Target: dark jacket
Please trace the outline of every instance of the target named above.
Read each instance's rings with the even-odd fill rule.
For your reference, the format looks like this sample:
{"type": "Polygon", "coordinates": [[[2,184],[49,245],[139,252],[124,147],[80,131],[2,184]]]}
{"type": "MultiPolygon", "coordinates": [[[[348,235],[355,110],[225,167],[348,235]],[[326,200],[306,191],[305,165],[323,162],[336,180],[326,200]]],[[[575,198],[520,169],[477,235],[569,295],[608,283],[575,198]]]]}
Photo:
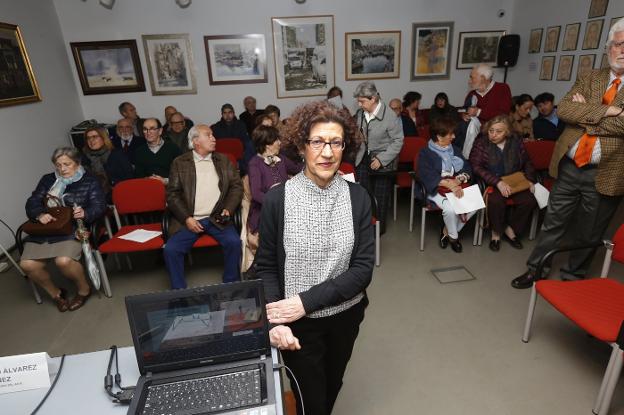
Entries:
{"type": "Polygon", "coordinates": [[[565,123],[563,120],[559,119],[558,125],[556,126],[549,120],[540,115],[533,120],[533,134],[536,139],[541,139],[555,141],[557,140],[565,128],[565,123]]]}
{"type": "Polygon", "coordinates": [[[255,110],[254,114],[251,114],[247,111],[245,111],[239,115],[239,119],[245,124],[249,137],[251,135],[256,126],[256,121],[259,116],[264,114],[264,110],[255,110]]]}
{"type": "MultiPolygon", "coordinates": [[[[178,157],[173,161],[166,190],[167,194],[167,205],[173,216],[169,229],[169,237],[185,226],[186,219],[193,216],[196,190],[196,172],[193,152],[189,151],[178,157]]],[[[213,210],[212,214],[220,214],[223,209],[227,209],[233,215],[242,200],[243,192],[242,182],[239,175],[227,156],[217,153],[212,153],[212,157],[219,180],[220,197],[213,210]]]]}
{"type": "Polygon", "coordinates": [[[125,155],[132,165],[136,164],[135,157],[135,153],[136,149],[140,147],[144,144],[146,144],[145,138],[138,136],[134,136],[129,146],[127,151],[124,152],[121,138],[115,135],[111,137],[111,141],[115,148],[122,150],[125,155]]]}
{"type": "MultiPolygon", "coordinates": [[[[349,182],[350,195],[353,215],[354,235],[354,244],[349,267],[345,272],[334,278],[325,281],[312,287],[307,291],[299,293],[306,315],[323,308],[340,304],[363,292],[371,282],[374,265],[374,236],[371,218],[371,207],[370,198],[366,190],[359,185],[349,182]]],[[[285,286],[284,274],[285,252],[283,239],[284,225],[284,207],[285,187],[283,183],[272,189],[265,195],[261,214],[260,229],[260,245],[256,254],[257,276],[263,280],[267,304],[284,298],[285,286]]]]}
{"type": "MultiPolygon", "coordinates": [[[[439,183],[442,179],[441,175],[442,167],[442,160],[439,155],[427,147],[425,147],[419,152],[418,173],[418,177],[424,185],[428,195],[433,195],[437,192],[439,183]]],[[[454,155],[460,157],[464,162],[463,168],[459,171],[455,171],[455,175],[465,173],[472,177],[472,170],[468,161],[463,157],[460,149],[453,145],[454,155]]]]}
{"type": "Polygon", "coordinates": [[[139,178],[148,177],[154,174],[165,178],[169,177],[171,165],[174,159],[180,155],[181,151],[179,147],[171,141],[163,139],[164,143],[160,149],[155,154],[150,150],[147,144],[140,147],[135,151],[135,158],[136,162],[135,167],[135,177],[139,178]]]}
{"type": "Polygon", "coordinates": [[[535,184],[536,180],[536,173],[523,144],[522,139],[514,135],[508,138],[502,155],[504,167],[502,174],[498,174],[494,173],[496,161],[491,158],[491,154],[495,149],[496,145],[490,142],[486,135],[480,135],[476,139],[470,154],[469,160],[474,174],[482,179],[489,186],[494,186],[501,180],[499,176],[508,175],[519,171],[523,171],[527,179],[535,184]]]}
{"type": "MultiPolygon", "coordinates": [[[[111,152],[104,166],[108,182],[111,188],[116,184],[121,181],[133,178],[134,176],[134,172],[133,167],[124,153],[125,151],[114,148],[111,152]]],[[[83,155],[81,163],[87,171],[91,172],[91,162],[87,157],[83,155]]]]}
{"type": "MultiPolygon", "coordinates": [[[[106,209],[106,202],[104,194],[97,178],[86,171],[82,178],[78,181],[67,186],[65,190],[65,202],[69,205],[75,203],[84,209],[85,215],[85,222],[89,224],[102,217],[106,209]]],[[[51,173],[43,176],[40,180],[32,194],[27,200],[25,205],[26,215],[31,221],[35,221],[38,216],[46,211],[43,203],[46,195],[56,181],[55,174],[51,173]]],[[[74,239],[73,235],[52,237],[29,237],[30,240],[52,242],[69,239],[74,239]]]]}

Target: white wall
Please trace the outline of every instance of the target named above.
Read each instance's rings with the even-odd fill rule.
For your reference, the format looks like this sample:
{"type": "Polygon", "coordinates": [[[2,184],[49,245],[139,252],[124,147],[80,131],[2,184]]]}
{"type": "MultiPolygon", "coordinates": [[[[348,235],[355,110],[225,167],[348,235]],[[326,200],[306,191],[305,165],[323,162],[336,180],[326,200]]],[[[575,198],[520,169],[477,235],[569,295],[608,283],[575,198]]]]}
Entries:
{"type": "Polygon", "coordinates": [[[292,0],[234,0],[218,2],[195,0],[188,9],[182,10],[171,0],[117,0],[113,10],[106,10],[92,0],[86,2],[62,0],[54,0],[64,35],[67,59],[72,61],[71,69],[77,89],[81,90],[69,48],[69,42],[82,41],[137,39],[145,81],[149,84],[141,34],[189,33],[195,60],[198,85],[198,95],[152,96],[148,84],[146,92],[138,93],[80,96],[81,104],[86,118],[95,118],[104,122],[112,122],[118,118],[117,105],[124,100],[133,102],[142,116],[153,115],[162,117],[164,106],[172,104],[195,121],[214,122],[220,117],[219,110],[222,103],[231,102],[239,114],[242,110],[242,99],[247,95],[257,96],[259,108],[272,103],[280,107],[283,115],[290,113],[296,106],[310,98],[277,99],[272,48],[271,16],[299,16],[329,14],[334,15],[336,83],[343,88],[347,105],[354,105],[350,98],[357,82],[346,82],[344,72],[344,33],[352,31],[387,30],[402,30],[401,65],[401,78],[376,82],[383,98],[399,97],[410,89],[423,93],[423,106],[430,106],[434,95],[441,91],[447,91],[452,102],[461,103],[467,91],[468,71],[451,69],[451,80],[420,82],[409,82],[412,22],[455,21],[451,66],[455,67],[458,33],[464,31],[509,30],[513,0],[474,0],[467,2],[452,0],[394,0],[390,1],[368,0],[311,0],[300,6],[292,0]],[[209,86],[206,59],[203,43],[203,35],[241,34],[262,33],[266,38],[269,82],[265,84],[253,84],[233,86],[209,86]],[[506,9],[506,15],[502,18],[497,17],[498,9],[506,9]]]}
{"type": "Polygon", "coordinates": [[[517,66],[510,70],[508,79],[511,84],[513,94],[524,92],[534,95],[547,91],[553,93],[557,100],[561,99],[571,88],[576,78],[579,56],[586,54],[596,54],[595,67],[599,67],[608,33],[610,18],[624,16],[624,1],[610,0],[606,16],[599,18],[604,20],[601,42],[598,49],[588,50],[581,50],[582,43],[588,18],[590,0],[524,0],[515,2],[512,24],[512,32],[521,35],[521,45],[520,54],[517,66]],[[553,79],[556,79],[556,73],[559,63],[560,55],[575,55],[571,81],[543,81],[538,79],[541,65],[542,56],[556,56],[553,79]],[[561,51],[566,24],[581,22],[577,51],[561,51]],[[551,53],[543,53],[546,27],[561,25],[560,39],[557,52],[551,53]],[[528,54],[528,43],[530,30],[543,27],[544,31],[540,53],[528,54]]]}
{"type": "MultiPolygon", "coordinates": [[[[2,150],[0,152],[0,218],[15,228],[25,220],[24,205],[26,199],[33,190],[42,174],[51,172],[53,168],[49,158],[55,146],[70,144],[67,137],[68,127],[84,118],[71,72],[70,65],[66,58],[65,47],[54,6],[51,2],[36,0],[22,0],[0,2],[0,14],[2,22],[17,24],[20,28],[41,93],[43,101],[35,103],[0,108],[0,117],[2,150]]],[[[13,239],[4,227],[0,227],[0,242],[6,247],[13,245],[13,239]]]]}

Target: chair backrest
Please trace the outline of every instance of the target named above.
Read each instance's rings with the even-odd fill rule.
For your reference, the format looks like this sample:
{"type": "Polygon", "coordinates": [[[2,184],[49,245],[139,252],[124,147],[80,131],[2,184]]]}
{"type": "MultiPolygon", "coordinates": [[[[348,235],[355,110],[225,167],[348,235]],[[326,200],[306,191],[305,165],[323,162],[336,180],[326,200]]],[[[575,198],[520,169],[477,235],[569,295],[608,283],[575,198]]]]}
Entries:
{"type": "Polygon", "coordinates": [[[525,142],[524,145],[530,159],[536,170],[547,170],[549,167],[555,145],[555,141],[543,140],[539,141],[533,141],[525,142]]]}
{"type": "Polygon", "coordinates": [[[113,202],[119,214],[128,214],[160,211],[164,211],[166,206],[165,187],[161,181],[149,178],[142,178],[138,179],[131,179],[119,182],[113,187],[112,196],[113,202]]]}
{"type": "Polygon", "coordinates": [[[417,131],[420,138],[421,137],[425,139],[429,139],[430,129],[429,125],[427,123],[426,125],[422,125],[417,127],[417,131]]]}
{"type": "Polygon", "coordinates": [[[613,260],[617,261],[624,264],[624,223],[618,229],[615,234],[612,240],[613,245],[613,252],[612,256],[613,260]]]}
{"type": "Polygon", "coordinates": [[[355,174],[355,170],[354,166],[350,163],[346,162],[342,162],[339,168],[339,170],[345,174],[349,174],[351,173],[355,174]]]}
{"type": "Polygon", "coordinates": [[[399,163],[412,163],[414,158],[414,157],[427,142],[427,141],[424,137],[406,136],[403,142],[403,146],[399,154],[399,163]]]}
{"type": "Polygon", "coordinates": [[[221,153],[224,155],[229,159],[233,166],[237,169],[238,167],[237,159],[236,158],[233,154],[229,153],[221,153]]]}
{"type": "Polygon", "coordinates": [[[223,153],[228,153],[233,154],[237,161],[243,159],[244,149],[243,145],[240,139],[236,138],[220,138],[216,140],[216,152],[223,153]]]}
{"type": "Polygon", "coordinates": [[[413,164],[413,170],[417,175],[418,171],[419,154],[422,149],[427,146],[427,140],[421,137],[420,136],[416,142],[415,141],[416,147],[413,158],[411,161],[413,164]]]}

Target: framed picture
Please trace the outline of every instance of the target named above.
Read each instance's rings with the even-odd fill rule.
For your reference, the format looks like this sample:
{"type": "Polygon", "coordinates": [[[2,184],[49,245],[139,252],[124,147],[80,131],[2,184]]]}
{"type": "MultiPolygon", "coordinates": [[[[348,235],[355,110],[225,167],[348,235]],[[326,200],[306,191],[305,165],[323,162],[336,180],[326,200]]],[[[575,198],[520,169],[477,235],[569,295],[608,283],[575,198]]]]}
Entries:
{"type": "Polygon", "coordinates": [[[244,84],[249,83],[267,83],[267,71],[265,38],[263,34],[246,34],[244,35],[232,35],[204,36],[204,42],[208,64],[209,79],[210,85],[244,84]]]}
{"type": "Polygon", "coordinates": [[[401,31],[378,31],[374,32],[345,32],[345,80],[381,79],[399,78],[400,72],[401,31]]]}
{"type": "Polygon", "coordinates": [[[577,79],[585,75],[593,70],[596,56],[595,54],[587,54],[585,55],[580,55],[579,58],[577,72],[577,79]]]}
{"type": "Polygon", "coordinates": [[[558,43],[559,39],[561,26],[553,26],[547,28],[546,34],[546,38],[544,48],[544,52],[556,52],[558,47],[558,43]]]}
{"type": "Polygon", "coordinates": [[[623,18],[624,18],[624,16],[621,16],[617,17],[611,18],[609,26],[609,29],[619,20],[623,18]]]}
{"type": "Polygon", "coordinates": [[[541,48],[541,44],[543,32],[543,28],[539,28],[535,29],[532,29],[530,32],[529,42],[528,53],[539,53],[541,48]]]}
{"type": "Polygon", "coordinates": [[[597,19],[599,20],[588,21],[586,27],[582,47],[583,50],[592,49],[596,49],[599,45],[603,27],[604,19],[597,19]]]}
{"type": "Polygon", "coordinates": [[[318,16],[296,17],[273,17],[272,21],[277,97],[281,98],[326,95],[329,89],[335,85],[334,60],[334,19],[332,15],[322,15],[318,16]]]}
{"type": "Polygon", "coordinates": [[[605,16],[608,5],[609,0],[591,0],[591,2],[588,15],[588,19],[605,16]]]}
{"type": "Polygon", "coordinates": [[[78,74],[84,95],[117,93],[136,92],[146,91],[136,42],[133,38],[128,40],[85,42],[74,42],[70,43],[78,74]]]}
{"type": "Polygon", "coordinates": [[[609,63],[607,54],[603,53],[601,60],[599,69],[611,68],[609,63]]]}
{"type": "Polygon", "coordinates": [[[152,95],[196,94],[197,90],[193,57],[188,34],[166,34],[164,35],[142,35],[152,95]]]}
{"type": "Polygon", "coordinates": [[[450,64],[449,59],[451,55],[454,22],[433,22],[431,23],[413,23],[412,34],[412,45],[411,64],[410,81],[420,80],[449,79],[450,75],[450,64]]]}
{"type": "Polygon", "coordinates": [[[559,63],[557,71],[557,75],[556,80],[559,81],[569,81],[571,78],[572,69],[574,60],[574,55],[562,55],[559,59],[559,63]]]}
{"type": "Polygon", "coordinates": [[[21,34],[19,27],[16,25],[5,23],[0,23],[0,78],[2,81],[0,88],[0,106],[8,106],[41,101],[40,93],[21,34]]]}
{"type": "Polygon", "coordinates": [[[572,24],[567,24],[565,29],[562,47],[562,51],[571,51],[576,50],[578,44],[578,40],[579,36],[581,23],[574,23],[572,24]]]}
{"type": "Polygon", "coordinates": [[[552,80],[555,60],[555,56],[543,56],[542,59],[540,73],[539,80],[552,80]]]}
{"type": "Polygon", "coordinates": [[[499,39],[507,32],[503,31],[484,31],[482,32],[461,32],[459,35],[459,41],[456,65],[456,69],[470,69],[475,65],[481,63],[485,63],[496,67],[499,39]]]}

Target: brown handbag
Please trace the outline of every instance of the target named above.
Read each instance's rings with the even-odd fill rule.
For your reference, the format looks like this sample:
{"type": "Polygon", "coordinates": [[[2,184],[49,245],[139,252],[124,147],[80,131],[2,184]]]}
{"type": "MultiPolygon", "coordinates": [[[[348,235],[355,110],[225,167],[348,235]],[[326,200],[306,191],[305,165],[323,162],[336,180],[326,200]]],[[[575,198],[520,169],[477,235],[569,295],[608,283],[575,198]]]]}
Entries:
{"type": "Polygon", "coordinates": [[[519,171],[506,176],[502,176],[501,179],[502,181],[511,187],[511,194],[515,194],[531,188],[531,183],[526,177],[523,172],[519,171]]]}
{"type": "Polygon", "coordinates": [[[46,210],[45,212],[57,219],[46,224],[38,222],[28,221],[22,225],[22,230],[26,233],[33,236],[58,236],[71,235],[73,232],[72,218],[73,210],[71,207],[63,206],[59,198],[48,195],[43,199],[43,204],[46,210]],[[52,200],[56,202],[58,206],[52,207],[48,207],[48,200],[52,200]]]}

